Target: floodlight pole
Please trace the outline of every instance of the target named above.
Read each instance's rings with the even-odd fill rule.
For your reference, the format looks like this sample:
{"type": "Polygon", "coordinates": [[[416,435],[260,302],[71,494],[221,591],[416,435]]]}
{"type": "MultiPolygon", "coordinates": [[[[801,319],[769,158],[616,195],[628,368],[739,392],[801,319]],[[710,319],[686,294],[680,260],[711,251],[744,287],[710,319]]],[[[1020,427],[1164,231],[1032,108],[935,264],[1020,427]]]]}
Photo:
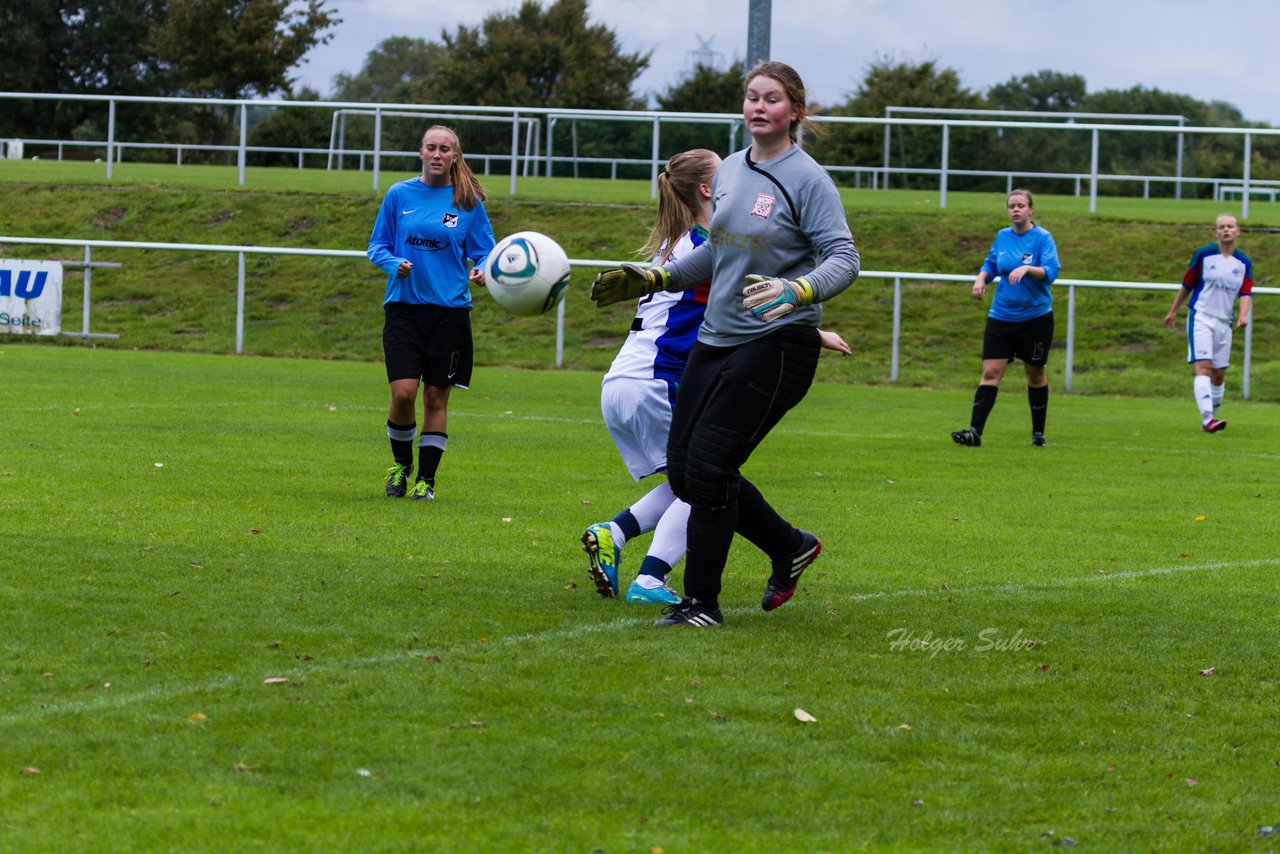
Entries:
{"type": "Polygon", "coordinates": [[[760,62],[769,59],[771,48],[771,0],[749,0],[747,57],[746,66],[748,70],[760,62]]]}

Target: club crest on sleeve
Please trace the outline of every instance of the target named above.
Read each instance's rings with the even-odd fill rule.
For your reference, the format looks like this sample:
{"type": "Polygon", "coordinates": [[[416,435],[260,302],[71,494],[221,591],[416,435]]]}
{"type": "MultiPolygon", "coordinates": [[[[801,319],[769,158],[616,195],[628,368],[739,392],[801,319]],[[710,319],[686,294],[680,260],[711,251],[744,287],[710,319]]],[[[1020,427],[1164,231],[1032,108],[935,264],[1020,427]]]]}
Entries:
{"type": "Polygon", "coordinates": [[[458,224],[458,214],[447,212],[443,216],[443,225],[447,228],[456,228],[458,224]]]}
{"type": "Polygon", "coordinates": [[[751,211],[751,215],[763,218],[769,218],[776,201],[776,197],[763,193],[758,194],[751,211]]]}

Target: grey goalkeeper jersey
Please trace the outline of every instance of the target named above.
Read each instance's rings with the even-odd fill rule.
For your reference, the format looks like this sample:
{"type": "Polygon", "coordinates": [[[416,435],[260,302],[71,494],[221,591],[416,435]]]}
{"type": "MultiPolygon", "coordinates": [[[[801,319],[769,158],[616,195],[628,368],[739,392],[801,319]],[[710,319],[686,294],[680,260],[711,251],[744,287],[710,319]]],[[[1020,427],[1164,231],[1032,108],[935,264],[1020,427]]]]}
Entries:
{"type": "Polygon", "coordinates": [[[747,149],[725,159],[713,181],[713,206],[710,221],[710,237],[701,248],[664,267],[671,275],[668,290],[684,289],[711,279],[707,310],[697,339],[712,346],[735,346],[762,336],[788,323],[818,327],[822,313],[820,304],[850,286],[859,273],[859,258],[835,184],[821,166],[795,144],[783,154],[765,163],[752,163],[747,149]],[[742,291],[748,274],[795,279],[803,277],[814,287],[814,305],[799,308],[779,320],[767,324],[743,306],[742,291]]]}

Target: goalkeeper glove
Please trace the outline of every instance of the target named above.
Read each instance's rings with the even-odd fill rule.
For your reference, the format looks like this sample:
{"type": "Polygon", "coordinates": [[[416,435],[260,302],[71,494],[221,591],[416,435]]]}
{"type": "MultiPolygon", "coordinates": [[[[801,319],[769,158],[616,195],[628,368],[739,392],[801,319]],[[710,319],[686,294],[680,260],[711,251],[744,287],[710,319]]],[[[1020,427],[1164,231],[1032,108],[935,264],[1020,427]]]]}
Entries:
{"type": "Polygon", "coordinates": [[[750,309],[755,316],[767,323],[791,313],[797,306],[806,306],[812,304],[814,299],[813,287],[804,279],[791,280],[780,278],[769,278],[754,274],[746,276],[747,285],[742,291],[744,307],[750,309]]]}
{"type": "Polygon", "coordinates": [[[669,275],[665,269],[659,266],[653,267],[644,267],[634,264],[624,264],[619,268],[612,268],[601,271],[592,284],[590,298],[601,308],[624,300],[633,299],[651,295],[664,288],[669,280],[669,275]]]}

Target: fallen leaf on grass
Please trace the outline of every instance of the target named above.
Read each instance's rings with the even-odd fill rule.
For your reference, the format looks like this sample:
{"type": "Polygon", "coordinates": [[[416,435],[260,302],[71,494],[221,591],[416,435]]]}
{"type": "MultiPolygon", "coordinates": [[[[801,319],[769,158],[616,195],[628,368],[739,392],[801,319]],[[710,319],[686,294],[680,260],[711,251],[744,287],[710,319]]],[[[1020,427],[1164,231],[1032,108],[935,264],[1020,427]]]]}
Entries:
{"type": "Polygon", "coordinates": [[[1044,672],[1048,671],[1050,669],[1050,665],[1047,663],[1041,663],[1037,668],[1039,671],[1044,672]]]}
{"type": "Polygon", "coordinates": [[[726,720],[726,717],[722,714],[716,711],[711,711],[710,714],[713,719],[720,720],[726,720]]]}
{"type": "Polygon", "coordinates": [[[187,715],[187,721],[194,725],[202,724],[207,719],[207,715],[197,712],[187,715]]]}
{"type": "Polygon", "coordinates": [[[1203,515],[1199,515],[1195,517],[1195,521],[1199,522],[1202,521],[1206,521],[1207,517],[1203,515]]]}
{"type": "Polygon", "coordinates": [[[511,523],[512,521],[512,517],[503,517],[502,516],[501,521],[505,523],[511,523]]]}
{"type": "Polygon", "coordinates": [[[261,530],[257,529],[249,529],[245,534],[252,535],[257,535],[261,533],[261,530]]]}
{"type": "Polygon", "coordinates": [[[290,679],[286,677],[270,677],[263,680],[263,685],[275,685],[288,684],[290,683],[290,679]]]}
{"type": "Polygon", "coordinates": [[[793,713],[795,718],[802,723],[813,723],[818,722],[816,718],[804,709],[798,707],[795,708],[793,713]]]}
{"type": "Polygon", "coordinates": [[[1189,777],[1184,780],[1185,784],[1189,787],[1193,787],[1198,784],[1198,780],[1193,777],[1189,777]]]}
{"type": "Polygon", "coordinates": [[[1180,559],[1181,558],[1187,558],[1191,557],[1191,553],[1181,552],[1179,554],[1180,559]]]}
{"type": "Polygon", "coordinates": [[[25,776],[32,776],[40,774],[40,769],[33,766],[22,767],[20,771],[20,775],[25,776]]]}
{"type": "Polygon", "coordinates": [[[911,804],[914,807],[923,807],[926,803],[921,799],[914,799],[911,804]]]}
{"type": "Polygon", "coordinates": [[[1212,676],[1216,674],[1216,667],[1210,667],[1199,671],[1200,675],[1205,676],[1212,676]]]}
{"type": "Polygon", "coordinates": [[[245,764],[239,763],[235,763],[232,767],[233,772],[238,773],[248,773],[254,771],[255,767],[245,764]]]}
{"type": "Polygon", "coordinates": [[[156,462],[155,464],[154,462],[154,467],[159,469],[164,467],[164,463],[160,462],[156,462]]]}
{"type": "Polygon", "coordinates": [[[897,729],[904,731],[911,731],[912,727],[910,724],[904,723],[899,725],[898,725],[897,729]]]}
{"type": "Polygon", "coordinates": [[[441,663],[440,657],[435,655],[427,655],[423,657],[425,661],[431,664],[437,664],[441,663]]]}

